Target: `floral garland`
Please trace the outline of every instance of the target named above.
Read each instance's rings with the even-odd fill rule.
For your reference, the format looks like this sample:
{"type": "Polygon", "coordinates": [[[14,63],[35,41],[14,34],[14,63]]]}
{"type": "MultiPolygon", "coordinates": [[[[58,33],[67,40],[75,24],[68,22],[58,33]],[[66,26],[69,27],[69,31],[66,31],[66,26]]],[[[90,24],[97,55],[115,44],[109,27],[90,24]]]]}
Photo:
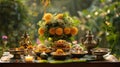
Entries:
{"type": "Polygon", "coordinates": [[[45,13],[42,19],[38,24],[40,27],[38,30],[38,32],[40,35],[40,37],[44,37],[45,39],[48,38],[46,39],[51,38],[52,38],[53,41],[60,40],[58,39],[68,40],[71,38],[69,37],[75,36],[78,32],[78,30],[76,26],[74,25],[73,18],[71,17],[67,14],[61,14],[63,13],[58,14],[54,14],[54,15],[50,13],[45,13]]]}

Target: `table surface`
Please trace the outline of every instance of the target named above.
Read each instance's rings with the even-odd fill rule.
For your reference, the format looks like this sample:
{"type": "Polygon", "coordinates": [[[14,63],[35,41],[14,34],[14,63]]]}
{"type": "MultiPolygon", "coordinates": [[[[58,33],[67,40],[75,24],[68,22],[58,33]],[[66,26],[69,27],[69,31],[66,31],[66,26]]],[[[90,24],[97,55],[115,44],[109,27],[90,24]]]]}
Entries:
{"type": "Polygon", "coordinates": [[[0,67],[75,67],[73,66],[78,67],[120,67],[120,62],[76,62],[72,63],[65,63],[59,64],[58,62],[58,64],[44,63],[2,63],[1,62],[0,67]]]}
{"type": "MultiPolygon", "coordinates": [[[[73,66],[78,67],[120,67],[120,62],[118,61],[113,62],[109,61],[89,61],[87,62],[74,62],[60,63],[0,63],[0,67],[75,67],[73,66]]],[[[113,60],[115,59],[114,57],[113,60]]]]}

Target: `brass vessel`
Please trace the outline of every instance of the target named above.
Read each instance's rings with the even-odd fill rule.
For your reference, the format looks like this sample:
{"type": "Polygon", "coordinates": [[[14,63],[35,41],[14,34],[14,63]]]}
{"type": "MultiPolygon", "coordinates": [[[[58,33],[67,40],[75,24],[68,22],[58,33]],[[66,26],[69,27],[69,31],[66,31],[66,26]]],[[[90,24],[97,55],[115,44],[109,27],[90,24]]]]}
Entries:
{"type": "Polygon", "coordinates": [[[98,40],[94,39],[94,36],[91,31],[88,31],[85,37],[84,39],[83,37],[82,41],[81,39],[83,46],[84,44],[87,50],[89,55],[93,54],[92,53],[91,49],[95,48],[98,44],[98,40]]]}

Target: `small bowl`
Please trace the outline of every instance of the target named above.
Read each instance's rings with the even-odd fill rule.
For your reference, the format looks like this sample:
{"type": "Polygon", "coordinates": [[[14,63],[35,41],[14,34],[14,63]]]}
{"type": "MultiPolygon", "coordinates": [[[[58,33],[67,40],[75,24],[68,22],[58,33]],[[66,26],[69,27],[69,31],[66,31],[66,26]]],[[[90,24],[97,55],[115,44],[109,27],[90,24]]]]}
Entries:
{"type": "Polygon", "coordinates": [[[36,56],[40,57],[41,53],[39,52],[35,52],[36,56]]]}
{"type": "Polygon", "coordinates": [[[84,57],[87,53],[85,50],[83,53],[71,53],[72,57],[75,58],[80,58],[84,57]]]}
{"type": "Polygon", "coordinates": [[[103,55],[105,55],[109,53],[110,51],[110,49],[106,48],[96,48],[91,50],[94,56],[95,55],[96,55],[96,59],[99,60],[104,60],[103,55]]]}
{"type": "Polygon", "coordinates": [[[48,56],[49,55],[44,52],[43,51],[40,55],[41,58],[47,60],[48,56]]]}
{"type": "Polygon", "coordinates": [[[55,54],[57,53],[53,52],[52,51],[51,55],[53,59],[58,60],[63,60],[67,59],[67,56],[68,58],[70,54],[69,53],[65,53],[64,55],[55,54]]]}
{"type": "MultiPolygon", "coordinates": [[[[35,52],[35,53],[39,58],[42,52],[35,52]]],[[[51,52],[44,52],[49,56],[51,56],[51,53],[50,55],[51,52]]]]}
{"type": "Polygon", "coordinates": [[[44,52],[49,56],[51,56],[51,54],[49,54],[53,51],[49,49],[48,50],[50,51],[34,51],[37,56],[40,57],[41,53],[44,52]]]}
{"type": "Polygon", "coordinates": [[[24,49],[20,49],[16,50],[15,48],[12,48],[8,50],[11,54],[19,54],[24,55],[25,53],[24,49]]]}
{"type": "Polygon", "coordinates": [[[14,55],[13,59],[21,59],[21,56],[19,55],[24,55],[24,50],[17,50],[14,48],[12,48],[8,50],[10,53],[14,55]]]}

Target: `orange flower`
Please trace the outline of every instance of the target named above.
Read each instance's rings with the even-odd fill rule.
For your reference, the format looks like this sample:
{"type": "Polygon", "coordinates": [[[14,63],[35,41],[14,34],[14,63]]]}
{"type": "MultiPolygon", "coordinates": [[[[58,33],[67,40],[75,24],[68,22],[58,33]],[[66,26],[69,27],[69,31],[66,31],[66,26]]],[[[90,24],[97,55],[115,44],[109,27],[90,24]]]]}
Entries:
{"type": "Polygon", "coordinates": [[[38,33],[42,36],[43,35],[45,31],[44,28],[39,28],[38,33]]]}
{"type": "Polygon", "coordinates": [[[78,29],[76,27],[72,27],[71,30],[71,35],[76,35],[78,33],[78,29]]]}
{"type": "Polygon", "coordinates": [[[63,29],[61,28],[57,28],[55,31],[56,34],[58,35],[62,35],[63,33],[63,29]]]}
{"type": "Polygon", "coordinates": [[[50,34],[53,35],[55,34],[55,28],[50,28],[49,31],[50,34]]]}
{"type": "Polygon", "coordinates": [[[45,22],[50,22],[52,18],[52,14],[51,13],[47,13],[43,16],[43,20],[47,21],[45,22]]]}
{"type": "Polygon", "coordinates": [[[58,19],[62,19],[63,18],[63,14],[57,14],[56,18],[58,19]]]}
{"type": "Polygon", "coordinates": [[[65,29],[64,27],[64,33],[66,34],[70,34],[70,28],[66,27],[65,29]]]}

